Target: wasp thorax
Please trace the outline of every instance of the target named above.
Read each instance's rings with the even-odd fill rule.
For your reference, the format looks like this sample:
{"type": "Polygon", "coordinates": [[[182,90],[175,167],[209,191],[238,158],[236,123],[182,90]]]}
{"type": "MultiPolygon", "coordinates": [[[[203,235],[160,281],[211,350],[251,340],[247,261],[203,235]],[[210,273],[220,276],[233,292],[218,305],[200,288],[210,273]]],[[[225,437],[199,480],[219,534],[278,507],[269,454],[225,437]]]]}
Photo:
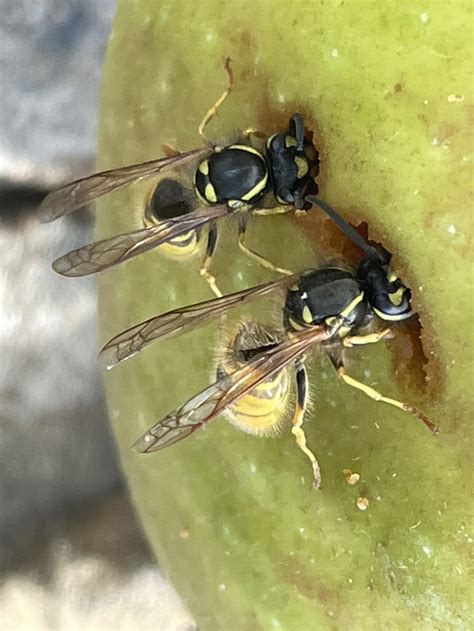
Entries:
{"type": "MultiPolygon", "coordinates": [[[[286,413],[289,406],[290,396],[290,378],[289,369],[285,368],[262,382],[247,394],[225,409],[224,416],[233,424],[245,432],[260,435],[273,435],[277,433],[286,419],[286,413]]],[[[216,366],[217,377],[221,377],[242,367],[257,356],[274,347],[281,341],[281,334],[270,326],[264,325],[252,320],[246,320],[239,323],[237,330],[226,336],[222,345],[217,349],[216,366]]]]}
{"type": "Polygon", "coordinates": [[[329,267],[314,271],[302,276],[299,282],[288,291],[284,309],[285,318],[292,329],[299,329],[320,324],[334,325],[336,317],[342,325],[339,334],[343,336],[362,324],[367,314],[367,304],[359,283],[350,272],[342,269],[329,267]]]}
{"type": "Polygon", "coordinates": [[[264,194],[268,181],[268,173],[267,166],[263,157],[257,150],[252,147],[244,145],[233,145],[217,150],[199,164],[195,176],[195,184],[196,192],[206,204],[212,204],[231,203],[232,207],[242,206],[255,204],[264,194]]]}
{"type": "Polygon", "coordinates": [[[394,273],[390,270],[389,266],[375,259],[367,258],[361,264],[357,272],[357,276],[361,281],[369,303],[372,309],[377,316],[384,320],[391,321],[399,321],[404,320],[414,315],[410,302],[411,292],[394,273]]]}

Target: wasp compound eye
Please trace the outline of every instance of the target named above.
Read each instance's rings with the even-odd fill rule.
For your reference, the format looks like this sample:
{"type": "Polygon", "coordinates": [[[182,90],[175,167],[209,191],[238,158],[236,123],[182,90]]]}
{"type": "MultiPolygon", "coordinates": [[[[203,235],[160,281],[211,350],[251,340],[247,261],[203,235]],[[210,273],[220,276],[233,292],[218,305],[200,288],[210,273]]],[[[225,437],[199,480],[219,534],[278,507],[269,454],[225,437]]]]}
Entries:
{"type": "Polygon", "coordinates": [[[411,294],[410,289],[405,286],[400,279],[393,274],[387,266],[382,265],[378,262],[371,259],[365,259],[358,268],[357,276],[362,282],[371,307],[376,315],[382,319],[388,321],[402,321],[414,315],[410,302],[411,294]]]}

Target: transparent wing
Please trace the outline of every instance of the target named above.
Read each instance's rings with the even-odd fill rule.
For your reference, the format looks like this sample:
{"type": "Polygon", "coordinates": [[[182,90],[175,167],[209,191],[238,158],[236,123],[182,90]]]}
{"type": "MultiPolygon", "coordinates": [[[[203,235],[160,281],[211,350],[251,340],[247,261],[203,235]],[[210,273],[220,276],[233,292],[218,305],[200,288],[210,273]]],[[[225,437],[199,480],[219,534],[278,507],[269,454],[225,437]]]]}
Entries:
{"type": "Polygon", "coordinates": [[[292,338],[279,344],[251,360],[243,367],[223,377],[190,399],[182,406],[159,421],[137,440],[133,447],[137,452],[146,453],[156,451],[180,441],[196,431],[213,419],[232,403],[249,392],[263,381],[295,360],[311,346],[327,339],[335,332],[321,327],[313,327],[294,334],[292,338]]]}
{"type": "Polygon", "coordinates": [[[290,286],[300,278],[301,272],[290,276],[246,289],[226,296],[177,309],[151,318],[129,328],[114,337],[104,345],[99,355],[101,361],[108,369],[121,362],[132,357],[158,338],[169,337],[198,327],[224,314],[233,308],[273,292],[283,287],[290,286]]]}
{"type": "Polygon", "coordinates": [[[43,201],[39,208],[38,215],[41,222],[50,222],[61,216],[68,214],[115,190],[120,188],[134,181],[157,174],[175,167],[181,166],[204,157],[213,151],[210,147],[193,150],[154,160],[97,173],[70,183],[50,193],[43,201]]]}
{"type": "Polygon", "coordinates": [[[72,251],[56,260],[53,264],[53,269],[59,274],[70,277],[83,276],[99,272],[121,263],[133,257],[148,251],[184,233],[197,228],[213,220],[228,214],[229,208],[225,205],[209,207],[202,207],[189,214],[160,222],[158,225],[137,230],[133,232],[119,235],[87,245],[72,251]]]}

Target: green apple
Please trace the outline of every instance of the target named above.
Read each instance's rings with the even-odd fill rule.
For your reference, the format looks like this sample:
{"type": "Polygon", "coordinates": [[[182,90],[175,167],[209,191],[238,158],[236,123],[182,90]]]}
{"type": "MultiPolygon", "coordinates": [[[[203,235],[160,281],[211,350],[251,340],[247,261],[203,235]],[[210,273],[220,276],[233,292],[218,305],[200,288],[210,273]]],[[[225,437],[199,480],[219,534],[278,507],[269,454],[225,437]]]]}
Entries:
{"type": "MultiPolygon", "coordinates": [[[[170,577],[203,630],[416,629],[467,629],[473,626],[468,577],[472,519],[472,305],[470,193],[472,182],[472,42],[471,3],[463,0],[397,0],[219,1],[121,0],[118,7],[105,62],[99,134],[99,167],[106,168],[157,158],[165,143],[184,151],[201,145],[198,122],[227,86],[223,59],[231,56],[235,87],[205,132],[216,142],[232,141],[236,129],[257,128],[268,134],[283,130],[292,112],[302,112],[321,154],[320,194],[354,224],[366,221],[370,236],[393,252],[393,267],[411,288],[421,327],[421,341],[398,330],[395,340],[348,351],[349,372],[387,395],[416,404],[441,425],[436,437],[411,416],[338,383],[325,357],[309,357],[313,406],[305,424],[308,442],[319,458],[323,480],[321,491],[312,490],[309,462],[296,447],[289,428],[276,438],[260,438],[240,432],[221,418],[187,440],[156,454],[139,455],[130,446],[147,428],[210,383],[218,323],[157,344],[106,375],[110,420],[137,513],[162,569],[170,577]],[[342,473],[347,468],[360,475],[360,481],[350,486],[342,473]]],[[[213,297],[198,271],[203,252],[187,260],[172,260],[160,248],[103,274],[99,284],[100,342],[151,315],[213,297]]],[[[296,271],[325,261],[335,232],[316,209],[303,221],[286,216],[255,218],[249,227],[249,243],[280,265],[296,271]]],[[[232,217],[223,220],[213,268],[225,293],[275,277],[238,252],[235,221],[232,217]]],[[[141,227],[145,201],[154,183],[145,180],[109,196],[99,208],[97,231],[102,238],[141,227]]],[[[266,303],[243,312],[276,320],[275,307],[266,303]]]]}

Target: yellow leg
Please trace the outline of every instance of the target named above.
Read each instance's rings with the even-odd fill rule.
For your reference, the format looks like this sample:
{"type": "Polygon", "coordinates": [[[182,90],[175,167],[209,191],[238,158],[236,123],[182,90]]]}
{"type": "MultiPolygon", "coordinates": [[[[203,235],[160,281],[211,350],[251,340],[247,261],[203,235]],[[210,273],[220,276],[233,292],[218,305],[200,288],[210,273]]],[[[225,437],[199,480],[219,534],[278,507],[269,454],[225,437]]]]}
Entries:
{"type": "Polygon", "coordinates": [[[350,376],[346,374],[344,367],[337,367],[337,373],[339,377],[344,383],[361,391],[366,395],[375,401],[384,402],[411,414],[424,423],[432,432],[437,433],[439,428],[419,409],[409,404],[383,396],[381,393],[363,383],[358,381],[350,376]]]}
{"type": "Polygon", "coordinates": [[[217,286],[215,276],[210,273],[209,269],[215,249],[217,241],[217,227],[215,223],[211,223],[208,232],[208,239],[206,249],[206,254],[200,272],[201,276],[205,278],[214,294],[219,298],[223,296],[223,295],[217,286]]]}
{"type": "Polygon", "coordinates": [[[281,268],[275,265],[270,261],[261,255],[250,249],[244,242],[246,231],[248,217],[241,215],[239,223],[239,234],[238,243],[241,250],[248,256],[263,266],[276,272],[286,275],[291,275],[294,273],[284,268],[281,268]]]}
{"type": "Polygon", "coordinates": [[[310,461],[313,469],[313,488],[318,489],[321,483],[321,476],[319,464],[314,454],[306,445],[306,437],[302,426],[304,419],[305,412],[307,404],[308,380],[306,371],[302,362],[299,362],[296,373],[297,399],[295,410],[292,422],[292,432],[295,437],[297,446],[303,451],[310,461]]]}
{"type": "Polygon", "coordinates": [[[393,335],[392,331],[388,328],[381,331],[365,335],[357,336],[348,336],[343,339],[343,346],[347,347],[351,347],[357,345],[363,345],[367,344],[376,343],[384,339],[391,339],[393,335]]]}
{"type": "Polygon", "coordinates": [[[199,134],[205,141],[207,140],[204,131],[205,128],[212,119],[217,113],[218,109],[222,104],[230,93],[232,89],[233,83],[233,73],[231,67],[231,60],[229,56],[225,62],[224,66],[228,77],[228,85],[226,89],[220,97],[211,108],[207,111],[202,120],[199,126],[198,130],[199,134]]]}
{"type": "Polygon", "coordinates": [[[284,214],[295,209],[291,206],[277,206],[272,208],[266,208],[252,209],[252,214],[258,216],[268,216],[280,214],[284,214]]]}
{"type": "Polygon", "coordinates": [[[248,256],[263,266],[276,272],[286,275],[291,275],[294,273],[286,269],[282,268],[275,265],[270,261],[247,247],[243,241],[243,237],[239,238],[239,246],[242,251],[248,256]]]}
{"type": "Polygon", "coordinates": [[[291,275],[294,273],[286,269],[282,268],[275,265],[270,261],[264,257],[250,249],[245,245],[244,240],[244,235],[239,235],[239,247],[246,255],[265,267],[272,270],[272,271],[286,275],[291,275]]]}
{"type": "Polygon", "coordinates": [[[214,294],[219,298],[223,296],[223,295],[217,286],[215,276],[211,274],[208,270],[208,264],[207,258],[204,262],[203,266],[200,271],[201,276],[203,276],[209,285],[214,294]]]}

